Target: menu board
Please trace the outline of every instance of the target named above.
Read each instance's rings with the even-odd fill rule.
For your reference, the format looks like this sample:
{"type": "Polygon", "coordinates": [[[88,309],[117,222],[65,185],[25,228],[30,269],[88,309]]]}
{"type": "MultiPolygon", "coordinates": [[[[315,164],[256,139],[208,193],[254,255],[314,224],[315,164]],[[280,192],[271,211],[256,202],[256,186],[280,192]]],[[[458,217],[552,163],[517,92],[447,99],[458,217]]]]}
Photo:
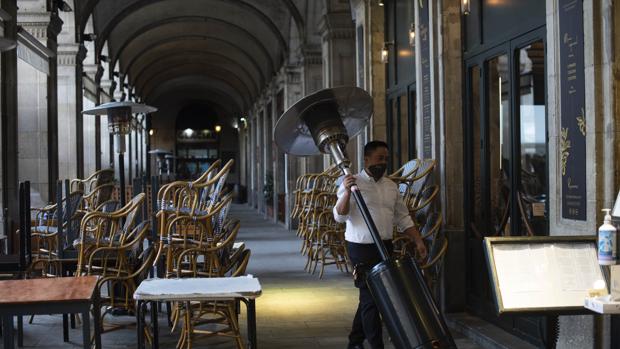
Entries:
{"type": "Polygon", "coordinates": [[[605,279],[597,260],[596,247],[596,238],[592,236],[585,237],[529,237],[485,238],[486,254],[499,313],[512,312],[546,312],[583,311],[584,299],[596,281],[605,279]]]}

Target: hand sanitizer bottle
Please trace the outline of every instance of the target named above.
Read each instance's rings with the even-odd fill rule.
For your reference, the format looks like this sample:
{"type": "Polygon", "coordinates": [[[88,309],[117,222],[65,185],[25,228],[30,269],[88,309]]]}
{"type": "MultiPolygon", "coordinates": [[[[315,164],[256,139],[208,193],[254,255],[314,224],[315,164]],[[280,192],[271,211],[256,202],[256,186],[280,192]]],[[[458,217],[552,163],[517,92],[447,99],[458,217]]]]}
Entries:
{"type": "Polygon", "coordinates": [[[598,232],[598,258],[599,264],[604,265],[611,265],[616,264],[617,256],[616,246],[617,240],[616,234],[617,230],[611,223],[610,209],[603,209],[606,214],[604,218],[604,223],[599,227],[598,232]]]}

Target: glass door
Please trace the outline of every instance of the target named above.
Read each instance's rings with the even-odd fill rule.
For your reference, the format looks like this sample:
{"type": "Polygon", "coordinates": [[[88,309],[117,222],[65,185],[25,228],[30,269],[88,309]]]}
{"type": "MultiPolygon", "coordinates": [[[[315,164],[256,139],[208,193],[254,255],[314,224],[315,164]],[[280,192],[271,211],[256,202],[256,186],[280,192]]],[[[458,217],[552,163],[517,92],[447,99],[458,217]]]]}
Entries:
{"type": "Polygon", "coordinates": [[[503,316],[497,319],[482,242],[487,236],[548,235],[548,212],[546,102],[544,43],[544,28],[500,45],[493,49],[466,60],[465,133],[466,145],[465,178],[466,196],[465,206],[467,233],[467,302],[469,311],[489,320],[535,344],[545,343],[547,319],[543,317],[503,316]]]}

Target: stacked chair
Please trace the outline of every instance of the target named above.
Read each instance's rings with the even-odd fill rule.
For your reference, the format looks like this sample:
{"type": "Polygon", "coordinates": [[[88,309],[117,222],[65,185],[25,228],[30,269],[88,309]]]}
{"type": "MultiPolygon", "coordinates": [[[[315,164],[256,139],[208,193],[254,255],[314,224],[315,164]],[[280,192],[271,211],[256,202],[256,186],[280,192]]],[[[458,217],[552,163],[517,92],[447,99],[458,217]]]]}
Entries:
{"type": "Polygon", "coordinates": [[[83,204],[81,208],[87,211],[97,210],[100,206],[111,199],[114,188],[114,169],[109,168],[97,171],[85,179],[75,179],[71,180],[70,185],[71,191],[81,191],[83,194],[83,204]]]}
{"type": "Polygon", "coordinates": [[[321,173],[303,175],[297,179],[295,192],[295,205],[292,212],[292,217],[299,220],[297,234],[302,240],[301,253],[307,255],[306,271],[314,274],[319,264],[321,265],[319,277],[323,277],[325,266],[332,264],[344,272],[348,272],[346,248],[344,242],[344,225],[334,221],[332,211],[337,199],[336,194],[340,177],[340,170],[334,166],[321,173]]]}
{"type": "MultiPolygon", "coordinates": [[[[226,179],[233,165],[233,159],[222,166],[219,160],[210,166],[206,172],[194,181],[176,181],[165,185],[160,188],[157,195],[158,211],[157,216],[160,238],[157,259],[164,259],[162,277],[170,278],[240,276],[244,274],[251,254],[250,250],[234,251],[233,246],[240,227],[239,221],[227,217],[232,200],[232,193],[225,194],[223,190],[226,179]]],[[[234,338],[238,348],[246,347],[240,333],[235,302],[181,302],[173,305],[170,316],[173,332],[182,321],[180,337],[176,348],[192,348],[194,334],[230,336],[234,338]]]]}
{"type": "MultiPolygon", "coordinates": [[[[443,259],[448,249],[448,241],[441,227],[443,219],[437,203],[440,190],[439,186],[433,183],[432,175],[436,165],[436,161],[432,159],[414,159],[404,164],[400,169],[388,176],[398,184],[400,192],[412,218],[419,230],[422,238],[426,245],[428,253],[426,259],[421,262],[420,266],[427,282],[433,293],[437,295],[443,264],[443,259]]],[[[410,239],[395,232],[394,243],[395,253],[403,256],[408,255],[415,256],[415,245],[410,239]]]]}

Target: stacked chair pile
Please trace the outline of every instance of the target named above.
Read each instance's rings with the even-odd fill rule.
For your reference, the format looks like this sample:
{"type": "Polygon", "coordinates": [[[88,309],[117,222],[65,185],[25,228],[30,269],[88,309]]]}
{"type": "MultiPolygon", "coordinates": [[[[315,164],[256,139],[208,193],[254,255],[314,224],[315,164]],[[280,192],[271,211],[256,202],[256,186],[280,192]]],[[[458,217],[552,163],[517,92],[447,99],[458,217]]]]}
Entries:
{"type": "MultiPolygon", "coordinates": [[[[224,165],[219,159],[195,181],[176,181],[157,187],[157,204],[153,213],[157,229],[153,229],[151,221],[145,219],[146,193],[137,192],[123,208],[115,199],[114,171],[110,169],[98,171],[86,179],[58,182],[56,204],[31,210],[31,240],[32,262],[27,272],[28,277],[50,277],[96,275],[100,277],[97,285],[100,294],[101,318],[104,332],[128,326],[107,320],[109,315],[135,315],[133,294],[141,282],[156,271],[159,276],[167,278],[239,276],[245,275],[251,252],[235,240],[241,224],[228,216],[233,195],[224,191],[226,179],[234,163],[233,159],[224,165]]],[[[181,328],[178,348],[191,348],[194,334],[234,336],[238,348],[245,348],[239,329],[237,303],[221,302],[189,302],[168,305],[172,329],[181,328]]]]}
{"type": "MultiPolygon", "coordinates": [[[[388,176],[398,184],[400,192],[414,222],[417,226],[426,245],[428,254],[425,260],[420,261],[420,266],[427,282],[432,291],[437,295],[443,264],[443,259],[448,247],[448,241],[441,227],[443,218],[439,209],[438,198],[440,189],[438,184],[433,184],[433,172],[436,166],[436,161],[432,159],[413,159],[404,164],[400,169],[388,176]]],[[[415,244],[410,239],[399,234],[395,230],[394,239],[395,253],[403,256],[408,255],[415,256],[415,244]]]]}
{"type": "MultiPolygon", "coordinates": [[[[239,220],[228,218],[228,213],[232,200],[232,194],[225,194],[223,190],[226,178],[233,164],[232,160],[222,166],[219,160],[194,182],[177,181],[164,185],[159,189],[157,200],[159,207],[157,215],[160,237],[157,261],[161,255],[164,262],[158,265],[163,269],[163,277],[168,278],[241,276],[245,274],[245,270],[250,258],[250,250],[235,246],[235,240],[240,227],[239,220]]],[[[245,348],[240,332],[235,302],[219,302],[183,302],[172,304],[171,321],[173,332],[182,322],[180,337],[176,348],[192,348],[194,334],[231,336],[235,339],[238,348],[245,348]]]]}
{"type": "Polygon", "coordinates": [[[323,277],[325,266],[333,263],[340,271],[348,272],[346,248],[344,242],[344,224],[335,222],[332,211],[337,199],[336,195],[340,177],[340,170],[336,167],[331,167],[322,173],[308,174],[298,177],[296,182],[295,203],[291,216],[299,220],[297,234],[302,240],[301,253],[307,256],[306,270],[314,274],[319,264],[321,265],[319,277],[323,277]]]}

